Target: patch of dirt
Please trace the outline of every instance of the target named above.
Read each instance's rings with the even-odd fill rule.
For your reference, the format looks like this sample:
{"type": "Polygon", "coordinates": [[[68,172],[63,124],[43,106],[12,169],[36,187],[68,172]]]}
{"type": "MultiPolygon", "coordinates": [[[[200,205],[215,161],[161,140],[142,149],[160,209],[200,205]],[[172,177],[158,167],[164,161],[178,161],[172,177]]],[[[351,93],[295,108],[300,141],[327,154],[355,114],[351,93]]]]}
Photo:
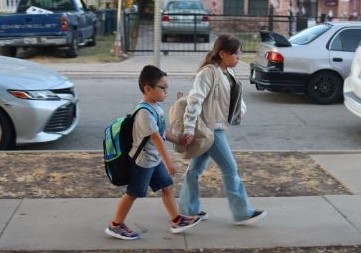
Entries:
{"type": "MultiPolygon", "coordinates": [[[[0,198],[96,198],[119,197],[124,188],[111,185],[105,175],[102,154],[101,152],[1,152],[0,157],[0,198]]],[[[296,152],[234,152],[241,176],[245,183],[249,196],[253,197],[330,195],[351,194],[351,192],[328,173],[307,154],[296,152]]],[[[200,180],[201,197],[224,197],[220,169],[212,162],[200,180]]],[[[185,160],[175,153],[171,153],[179,171],[174,177],[176,191],[178,195],[182,182],[182,177],[190,160],[185,160]]],[[[149,196],[159,196],[158,193],[149,192],[149,196]]]]}

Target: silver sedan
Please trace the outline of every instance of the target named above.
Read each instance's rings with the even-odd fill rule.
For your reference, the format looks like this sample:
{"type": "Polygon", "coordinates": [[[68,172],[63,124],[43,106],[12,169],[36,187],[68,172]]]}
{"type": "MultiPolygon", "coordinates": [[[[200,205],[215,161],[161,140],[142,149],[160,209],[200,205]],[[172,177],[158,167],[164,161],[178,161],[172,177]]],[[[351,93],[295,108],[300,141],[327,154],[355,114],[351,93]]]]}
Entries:
{"type": "Polygon", "coordinates": [[[74,88],[74,84],[64,76],[49,68],[39,64],[30,61],[0,56],[0,150],[10,149],[19,144],[36,143],[52,141],[56,140],[70,133],[76,127],[78,120],[78,100],[74,88]]]}
{"type": "Polygon", "coordinates": [[[267,90],[275,92],[290,92],[303,94],[307,94],[315,103],[322,104],[330,104],[340,101],[342,97],[343,82],[350,72],[352,59],[355,51],[361,39],[361,22],[351,21],[349,22],[332,22],[320,24],[310,27],[296,34],[288,39],[282,35],[274,32],[261,31],[261,36],[262,42],[259,46],[256,61],[251,63],[250,82],[255,85],[258,90],[267,90]]]}
{"type": "Polygon", "coordinates": [[[167,42],[167,38],[170,36],[189,35],[195,35],[199,36],[203,38],[204,42],[209,42],[210,36],[210,26],[208,14],[200,0],[172,0],[168,2],[166,7],[163,12],[162,17],[161,30],[162,28],[162,42],[167,42]]]}

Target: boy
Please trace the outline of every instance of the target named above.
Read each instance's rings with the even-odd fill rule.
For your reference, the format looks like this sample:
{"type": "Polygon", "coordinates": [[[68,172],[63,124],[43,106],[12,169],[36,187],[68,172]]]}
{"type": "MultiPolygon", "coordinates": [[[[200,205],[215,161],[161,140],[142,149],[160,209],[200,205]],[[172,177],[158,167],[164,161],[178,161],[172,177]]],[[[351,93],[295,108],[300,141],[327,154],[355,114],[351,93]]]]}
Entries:
{"type": "Polygon", "coordinates": [[[180,215],[178,211],[173,191],[173,182],[171,176],[175,174],[176,169],[167,152],[163,137],[165,136],[168,141],[179,144],[179,139],[169,132],[165,131],[165,126],[164,111],[158,102],[163,102],[166,98],[168,86],[165,72],[152,65],[146,65],[140,73],[138,84],[143,96],[143,102],[155,112],[151,113],[146,109],[141,109],[136,115],[133,127],[133,146],[129,154],[131,158],[135,153],[143,138],[150,135],[150,138],[135,162],[132,169],[131,181],[128,185],[125,193],[120,199],[117,206],[115,215],[113,219],[105,230],[108,235],[121,239],[128,240],[139,239],[139,234],[126,226],[124,221],[136,198],[146,197],[148,185],[154,192],[161,189],[163,203],[170,217],[170,229],[172,233],[179,233],[195,225],[200,221],[200,217],[196,216],[188,216],[180,215]]]}

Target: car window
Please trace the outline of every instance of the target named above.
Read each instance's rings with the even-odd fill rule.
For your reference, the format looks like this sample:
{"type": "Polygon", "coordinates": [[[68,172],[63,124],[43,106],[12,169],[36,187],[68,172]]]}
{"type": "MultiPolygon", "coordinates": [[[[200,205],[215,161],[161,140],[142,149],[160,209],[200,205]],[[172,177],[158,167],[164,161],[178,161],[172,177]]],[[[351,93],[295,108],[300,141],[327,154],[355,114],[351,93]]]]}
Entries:
{"type": "Polygon", "coordinates": [[[75,3],[78,7],[80,11],[84,11],[85,7],[84,9],[84,5],[82,1],[80,0],[75,0],[75,3]]]}
{"type": "Polygon", "coordinates": [[[179,10],[196,9],[203,9],[203,7],[201,3],[196,1],[178,1],[176,2],[170,2],[167,9],[171,11],[172,10],[179,10]]]}
{"type": "Polygon", "coordinates": [[[330,46],[330,50],[335,51],[339,51],[354,52],[359,44],[360,44],[361,38],[361,28],[347,28],[349,29],[344,29],[337,34],[333,39],[331,42],[330,46]]]}
{"type": "Polygon", "coordinates": [[[67,11],[75,10],[74,9],[73,2],[69,0],[57,0],[57,6],[58,10],[67,11]]]}
{"type": "Polygon", "coordinates": [[[28,0],[26,1],[22,1],[19,6],[19,8],[20,10],[25,12],[27,8],[31,7],[29,6],[34,6],[42,9],[51,10],[55,8],[56,8],[56,4],[54,1],[44,0],[28,0]]]}
{"type": "MultiPolygon", "coordinates": [[[[56,12],[57,11],[72,11],[74,10],[73,1],[71,0],[29,0],[25,1],[22,1],[19,6],[19,12],[25,12],[30,6],[34,6],[43,9],[56,12]]],[[[75,1],[78,2],[81,4],[81,1],[75,1]]]]}
{"type": "Polygon", "coordinates": [[[324,24],[316,25],[301,31],[301,32],[298,33],[289,38],[289,42],[293,44],[302,45],[308,44],[325,32],[331,28],[331,24],[326,23],[324,24]]]}

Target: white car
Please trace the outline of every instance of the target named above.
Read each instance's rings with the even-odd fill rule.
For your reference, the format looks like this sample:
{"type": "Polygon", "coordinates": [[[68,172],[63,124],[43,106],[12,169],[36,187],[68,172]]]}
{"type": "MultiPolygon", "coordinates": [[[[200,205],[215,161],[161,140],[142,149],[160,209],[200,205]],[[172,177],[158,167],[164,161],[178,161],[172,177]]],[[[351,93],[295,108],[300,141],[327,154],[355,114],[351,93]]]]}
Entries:
{"type": "Polygon", "coordinates": [[[76,127],[78,120],[78,100],[74,88],[74,84],[64,76],[53,70],[45,66],[30,61],[1,56],[0,57],[0,150],[10,149],[19,144],[47,142],[56,140],[63,136],[68,134],[76,127]]]}
{"type": "Polygon", "coordinates": [[[257,56],[256,61],[251,63],[250,82],[255,85],[258,90],[266,90],[276,92],[288,92],[304,94],[308,95],[315,103],[322,104],[329,104],[341,101],[342,97],[343,85],[344,80],[349,74],[354,53],[361,39],[361,22],[351,21],[346,22],[328,22],[310,27],[288,38],[274,32],[261,32],[262,41],[257,52],[257,56]]]}
{"type": "Polygon", "coordinates": [[[344,103],[345,105],[348,110],[356,115],[361,118],[361,43],[356,50],[353,60],[351,68],[351,74],[345,79],[343,91],[344,97],[344,103]]]}

